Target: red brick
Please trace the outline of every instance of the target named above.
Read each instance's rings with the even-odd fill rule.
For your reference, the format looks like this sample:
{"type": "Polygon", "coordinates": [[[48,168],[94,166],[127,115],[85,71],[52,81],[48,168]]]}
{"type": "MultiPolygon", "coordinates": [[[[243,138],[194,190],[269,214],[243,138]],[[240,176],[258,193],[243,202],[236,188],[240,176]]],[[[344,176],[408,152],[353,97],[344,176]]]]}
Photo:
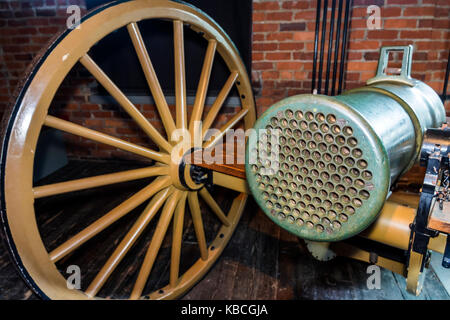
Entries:
{"type": "Polygon", "coordinates": [[[265,40],[265,35],[260,33],[253,33],[253,40],[254,42],[261,41],[265,40]]]}
{"type": "Polygon", "coordinates": [[[40,33],[45,34],[55,34],[59,32],[60,30],[60,28],[56,27],[43,27],[38,29],[40,33]]]}
{"type": "Polygon", "coordinates": [[[136,135],[137,133],[138,132],[134,129],[130,128],[117,128],[116,130],[118,134],[132,135],[136,135]]]}
{"type": "Polygon", "coordinates": [[[420,4],[418,0],[387,0],[387,4],[390,5],[420,5],[420,4]]]}
{"type": "Polygon", "coordinates": [[[35,16],[35,14],[33,10],[31,9],[27,9],[23,10],[17,11],[13,14],[17,18],[26,18],[35,16]]]}
{"type": "Polygon", "coordinates": [[[309,8],[310,2],[311,1],[283,1],[282,6],[283,9],[305,9],[309,8]]]}
{"type": "Polygon", "coordinates": [[[36,9],[36,16],[46,16],[48,17],[53,16],[51,17],[56,16],[56,10],[54,9],[36,9]]]}
{"type": "Polygon", "coordinates": [[[352,19],[351,22],[351,27],[352,31],[351,31],[352,33],[354,29],[362,29],[366,30],[367,28],[367,19],[365,18],[363,19],[352,19]]]}
{"type": "Polygon", "coordinates": [[[441,29],[450,29],[450,20],[448,19],[435,19],[434,18],[432,27],[436,29],[436,28],[441,29]]]}
{"type": "Polygon", "coordinates": [[[118,127],[116,128],[123,127],[127,127],[129,122],[122,119],[105,119],[104,122],[106,127],[118,127]]]}
{"type": "Polygon", "coordinates": [[[276,43],[254,43],[252,46],[253,50],[256,51],[273,51],[277,49],[278,48],[278,44],[276,43]]]}
{"type": "Polygon", "coordinates": [[[352,50],[357,50],[374,49],[378,49],[380,48],[380,44],[379,41],[351,41],[349,44],[349,49],[352,50]]]}
{"type": "Polygon", "coordinates": [[[362,58],[362,53],[360,52],[349,51],[348,54],[348,60],[350,61],[357,60],[361,60],[362,58]]]}
{"type": "Polygon", "coordinates": [[[256,11],[261,10],[259,11],[273,10],[277,10],[281,7],[279,7],[279,3],[276,1],[273,1],[269,2],[253,2],[253,9],[256,11]]]}
{"type": "Polygon", "coordinates": [[[351,39],[365,39],[365,34],[366,34],[365,30],[352,30],[350,35],[351,39]]]}
{"type": "Polygon", "coordinates": [[[280,72],[280,78],[283,80],[289,80],[293,79],[293,73],[290,71],[284,71],[280,72]]]}
{"type": "Polygon", "coordinates": [[[389,29],[412,28],[415,28],[417,25],[417,20],[413,19],[388,19],[384,21],[384,28],[389,29]]]}
{"type": "Polygon", "coordinates": [[[403,12],[403,16],[407,17],[408,16],[415,16],[423,18],[423,17],[428,16],[432,17],[434,16],[435,8],[433,7],[414,7],[410,8],[405,8],[403,12]]]}
{"type": "Polygon", "coordinates": [[[270,12],[266,14],[266,20],[279,21],[290,21],[292,18],[292,12],[270,12]]]}
{"type": "Polygon", "coordinates": [[[363,5],[365,6],[374,5],[383,6],[385,2],[385,0],[354,0],[353,2],[353,6],[359,6],[363,5]]]}
{"type": "Polygon", "coordinates": [[[280,26],[280,31],[302,31],[306,29],[306,24],[303,22],[300,22],[296,23],[281,23],[280,26]]]}
{"type": "Polygon", "coordinates": [[[269,32],[278,31],[279,26],[278,24],[270,23],[257,23],[253,24],[253,32],[269,32]]]}
{"type": "Polygon", "coordinates": [[[300,50],[304,48],[304,44],[300,42],[295,42],[289,43],[289,42],[287,43],[280,43],[278,47],[279,47],[279,50],[300,50]]]}
{"type": "Polygon", "coordinates": [[[17,30],[20,35],[33,35],[37,34],[37,29],[33,27],[25,27],[21,28],[18,28],[17,30]]]}
{"type": "Polygon", "coordinates": [[[352,17],[368,17],[367,8],[366,6],[362,7],[357,7],[352,9],[352,17]]]}
{"type": "Polygon", "coordinates": [[[293,38],[293,33],[291,32],[282,32],[280,33],[269,33],[267,36],[267,41],[281,41],[292,40],[293,38]]]}
{"type": "Polygon", "coordinates": [[[95,119],[85,119],[84,122],[85,125],[91,127],[103,127],[103,120],[95,119]]]}
{"type": "Polygon", "coordinates": [[[14,37],[9,39],[11,44],[25,44],[29,43],[31,38],[29,37],[14,37]]]}
{"type": "Polygon", "coordinates": [[[81,105],[81,110],[100,110],[100,108],[98,104],[93,104],[85,103],[81,105]]]}
{"type": "Polygon", "coordinates": [[[345,80],[348,81],[359,81],[361,72],[346,72],[345,75],[345,80]]]}
{"type": "Polygon", "coordinates": [[[370,39],[396,39],[398,36],[398,31],[390,30],[370,30],[369,29],[367,38],[370,39]]]}
{"type": "Polygon", "coordinates": [[[426,39],[430,38],[430,33],[428,32],[424,32],[421,30],[415,30],[413,31],[401,31],[400,34],[400,38],[405,39],[426,39]]]}
{"type": "Polygon", "coordinates": [[[260,61],[264,60],[264,53],[260,52],[253,52],[252,55],[252,61],[260,61]]]}
{"type": "Polygon", "coordinates": [[[303,63],[299,62],[278,62],[277,65],[277,69],[280,70],[299,70],[303,65],[303,63]]]}
{"type": "MultiPolygon", "coordinates": [[[[373,61],[378,61],[379,57],[379,55],[380,55],[378,51],[374,51],[376,52],[365,52],[364,55],[364,60],[368,61],[375,60],[373,61]]],[[[350,59],[348,60],[352,60],[354,59],[350,59]]]]}
{"type": "Polygon", "coordinates": [[[92,112],[92,113],[95,118],[111,118],[112,116],[112,112],[110,111],[96,111],[92,112]]]}
{"type": "Polygon", "coordinates": [[[10,19],[6,22],[8,22],[8,26],[12,27],[16,27],[25,26],[28,24],[28,21],[23,19],[13,19],[15,20],[10,19]]]}
{"type": "Polygon", "coordinates": [[[294,19],[295,20],[303,20],[301,21],[308,20],[315,20],[316,14],[316,10],[303,10],[295,14],[294,19]]]}
{"type": "Polygon", "coordinates": [[[267,52],[265,56],[266,60],[290,60],[291,58],[291,53],[289,52],[267,52]]]}
{"type": "Polygon", "coordinates": [[[264,70],[273,69],[273,64],[270,62],[255,62],[257,63],[252,63],[252,66],[254,70],[264,70]]]}
{"type": "Polygon", "coordinates": [[[400,17],[401,15],[402,8],[400,7],[382,7],[381,10],[381,15],[383,18],[392,17],[400,17]]]}
{"type": "Polygon", "coordinates": [[[297,71],[295,72],[294,73],[294,78],[297,80],[307,80],[308,78],[308,74],[307,72],[297,71]]]}
{"type": "Polygon", "coordinates": [[[261,74],[261,76],[263,80],[272,79],[278,79],[279,77],[279,72],[277,71],[263,71],[261,74]]]}
{"type": "Polygon", "coordinates": [[[304,31],[306,32],[295,32],[294,35],[294,40],[299,41],[301,41],[314,40],[315,34],[314,32],[308,32],[304,31]]]}
{"type": "Polygon", "coordinates": [[[265,19],[265,13],[263,12],[253,12],[252,18],[253,16],[253,21],[258,21],[258,22],[266,20],[265,19]]]}
{"type": "Polygon", "coordinates": [[[36,37],[32,37],[31,40],[34,43],[43,44],[48,42],[51,37],[49,36],[34,36],[36,37]]]}
{"type": "Polygon", "coordinates": [[[377,66],[377,62],[376,61],[372,62],[373,61],[367,62],[359,62],[349,61],[347,64],[347,70],[352,71],[370,71],[375,70],[377,66]]]}

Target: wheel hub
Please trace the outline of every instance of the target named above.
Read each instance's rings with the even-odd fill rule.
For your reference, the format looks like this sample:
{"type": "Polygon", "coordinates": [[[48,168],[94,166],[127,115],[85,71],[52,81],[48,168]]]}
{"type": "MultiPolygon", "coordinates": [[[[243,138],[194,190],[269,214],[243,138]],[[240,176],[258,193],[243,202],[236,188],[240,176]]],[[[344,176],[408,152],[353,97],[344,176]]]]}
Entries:
{"type": "Polygon", "coordinates": [[[196,165],[192,164],[192,153],[194,149],[190,149],[182,156],[178,163],[172,164],[172,177],[174,186],[182,190],[190,190],[192,191],[201,189],[209,180],[209,170],[196,165]]]}

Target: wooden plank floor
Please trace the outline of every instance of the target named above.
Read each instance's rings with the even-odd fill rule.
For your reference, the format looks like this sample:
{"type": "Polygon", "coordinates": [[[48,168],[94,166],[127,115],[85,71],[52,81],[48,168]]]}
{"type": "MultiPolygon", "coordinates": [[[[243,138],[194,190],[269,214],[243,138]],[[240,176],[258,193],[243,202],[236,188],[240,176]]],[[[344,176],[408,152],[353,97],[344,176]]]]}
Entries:
{"type": "MultiPolygon", "coordinates": [[[[257,207],[251,199],[244,212],[242,220],[230,242],[217,262],[207,275],[182,298],[185,299],[364,299],[450,299],[448,294],[432,270],[428,270],[423,291],[420,297],[414,297],[405,291],[405,279],[389,271],[382,269],[381,290],[368,290],[366,284],[368,275],[366,273],[367,264],[340,257],[328,262],[320,262],[315,260],[308,254],[302,241],[273,224],[257,207]]],[[[63,225],[72,233],[82,228],[79,223],[87,224],[97,217],[92,212],[98,211],[100,215],[116,205],[148,183],[147,180],[120,185],[101,192],[85,191],[78,194],[77,203],[69,202],[70,196],[60,196],[44,199],[36,204],[37,220],[42,226],[42,233],[48,248],[54,247],[68,236],[57,231],[63,225]]],[[[137,208],[99,239],[80,253],[76,253],[58,266],[63,271],[66,264],[83,263],[82,287],[86,287],[136,217],[137,208]],[[100,246],[105,243],[109,243],[108,249],[100,246]]],[[[106,297],[116,292],[130,292],[135,277],[126,276],[136,272],[151,236],[151,227],[144,235],[113,275],[109,285],[104,287],[106,297]]],[[[2,241],[0,245],[0,299],[37,299],[18,276],[2,241]]],[[[131,165],[78,162],[74,161],[55,174],[42,181],[43,185],[59,179],[70,179],[139,167],[131,165]]],[[[170,243],[164,242],[158,259],[162,262],[153,271],[158,274],[148,285],[157,287],[167,279],[167,268],[170,255],[170,243]]],[[[187,220],[183,248],[187,253],[182,255],[187,266],[198,252],[195,236],[187,220]]],[[[217,227],[214,221],[206,221],[208,239],[212,238],[217,227]]]]}

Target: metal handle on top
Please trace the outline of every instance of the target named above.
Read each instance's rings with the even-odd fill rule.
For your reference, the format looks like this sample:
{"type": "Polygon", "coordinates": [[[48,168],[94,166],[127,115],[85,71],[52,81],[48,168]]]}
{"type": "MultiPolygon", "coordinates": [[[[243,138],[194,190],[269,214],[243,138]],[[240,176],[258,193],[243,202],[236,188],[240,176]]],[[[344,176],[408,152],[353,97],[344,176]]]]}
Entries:
{"type": "Polygon", "coordinates": [[[410,86],[414,86],[413,78],[412,80],[411,75],[411,69],[413,49],[412,44],[407,46],[389,46],[381,48],[380,57],[378,63],[377,72],[375,77],[368,80],[367,83],[369,85],[380,82],[398,82],[410,86]],[[400,75],[390,75],[386,74],[386,69],[388,65],[390,52],[403,52],[402,65],[400,75]]]}

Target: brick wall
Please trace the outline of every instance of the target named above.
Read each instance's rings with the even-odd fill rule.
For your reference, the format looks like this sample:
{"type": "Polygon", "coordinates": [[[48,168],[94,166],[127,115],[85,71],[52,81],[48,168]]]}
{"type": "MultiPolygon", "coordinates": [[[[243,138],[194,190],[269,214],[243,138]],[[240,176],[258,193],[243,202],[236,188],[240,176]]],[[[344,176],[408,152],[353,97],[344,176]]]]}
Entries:
{"type": "Polygon", "coordinates": [[[43,48],[53,36],[66,28],[67,12],[67,6],[73,4],[80,5],[83,13],[86,12],[84,0],[32,0],[28,1],[20,0],[0,0],[0,114],[5,109],[19,81],[23,76],[25,71],[36,54],[43,48]]]}
{"type": "MultiPolygon", "coordinates": [[[[412,68],[413,77],[425,82],[440,94],[442,93],[446,66],[450,44],[450,2],[446,0],[354,0],[350,26],[348,60],[345,77],[345,85],[347,89],[364,85],[366,80],[374,76],[380,47],[384,46],[413,44],[415,49],[412,68]],[[381,10],[381,30],[368,30],[367,25],[368,14],[367,9],[369,5],[378,5],[381,10]]],[[[258,106],[263,110],[281,98],[298,93],[310,93],[312,75],[316,9],[317,2],[313,0],[293,1],[274,1],[254,0],[253,69],[253,82],[258,91],[258,106]]],[[[328,22],[330,21],[331,1],[329,2],[328,22]]],[[[448,115],[450,112],[450,104],[447,104],[448,115]]]]}
{"type": "MultiPolygon", "coordinates": [[[[384,45],[400,45],[413,44],[415,48],[412,70],[414,77],[426,82],[441,94],[450,44],[450,2],[446,0],[354,0],[349,35],[349,47],[345,78],[345,88],[351,88],[363,85],[365,81],[374,75],[380,47],[384,45]],[[367,29],[367,7],[374,4],[381,8],[381,30],[371,30],[367,29]]],[[[311,92],[312,63],[316,9],[316,0],[281,1],[254,0],[253,51],[252,79],[259,114],[275,102],[287,96],[311,92]]],[[[0,0],[0,113],[4,110],[18,82],[31,60],[52,36],[65,28],[67,16],[66,9],[68,5],[75,4],[80,5],[84,12],[85,0],[32,0],[26,1],[0,0]]],[[[76,67],[66,79],[56,95],[52,108],[52,113],[74,122],[115,135],[136,143],[150,143],[129,118],[114,105],[89,103],[89,97],[97,92],[97,84],[82,67],[76,67]]],[[[115,149],[85,141],[80,138],[68,136],[69,153],[85,157],[121,157],[125,155],[115,149]],[[84,144],[91,144],[89,149],[84,148],[84,144]]],[[[151,105],[137,105],[139,109],[149,118],[156,127],[162,130],[161,122],[151,105]]],[[[236,111],[232,108],[226,108],[219,120],[222,124],[236,111]]],[[[450,116],[450,104],[447,104],[447,111],[450,116]]]]}

